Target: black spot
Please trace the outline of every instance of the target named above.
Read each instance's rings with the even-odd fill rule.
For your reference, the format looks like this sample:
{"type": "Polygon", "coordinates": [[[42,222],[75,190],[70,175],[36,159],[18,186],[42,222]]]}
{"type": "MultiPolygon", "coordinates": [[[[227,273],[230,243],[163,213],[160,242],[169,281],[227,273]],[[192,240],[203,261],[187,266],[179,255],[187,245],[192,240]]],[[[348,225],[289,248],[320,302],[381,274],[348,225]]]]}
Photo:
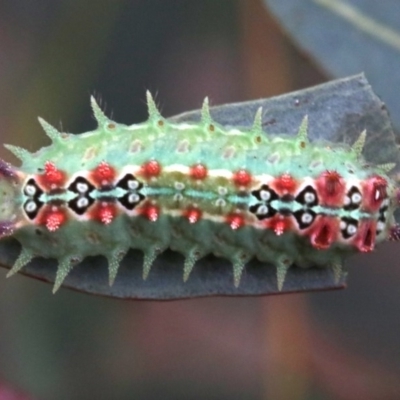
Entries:
{"type": "Polygon", "coordinates": [[[308,185],[297,195],[295,200],[299,203],[306,206],[311,207],[318,205],[318,197],[317,192],[312,186],[308,185]],[[308,197],[313,197],[313,201],[309,201],[308,197]]]}
{"type": "Polygon", "coordinates": [[[256,219],[262,220],[270,218],[274,216],[277,212],[275,209],[267,205],[262,203],[258,203],[250,207],[249,210],[252,213],[258,218],[256,219]]]}
{"type": "Polygon", "coordinates": [[[82,177],[78,177],[69,185],[68,190],[81,195],[87,195],[95,189],[95,188],[89,181],[82,177]],[[82,185],[86,185],[87,186],[87,190],[83,192],[82,192],[78,190],[82,185]]]}
{"type": "Polygon", "coordinates": [[[294,211],[294,216],[300,229],[302,230],[307,228],[311,226],[315,220],[316,216],[315,212],[311,210],[299,210],[295,212],[294,211]],[[304,219],[306,215],[310,215],[309,221],[304,219]]]}
{"type": "Polygon", "coordinates": [[[253,191],[250,193],[254,196],[259,200],[263,202],[270,202],[274,200],[276,200],[280,197],[267,185],[262,185],[260,189],[253,191]],[[264,200],[261,195],[261,194],[263,191],[268,192],[270,196],[271,197],[267,200],[264,200]]]}
{"type": "Polygon", "coordinates": [[[128,192],[122,197],[117,200],[126,208],[126,209],[131,210],[138,206],[138,204],[142,202],[145,198],[145,196],[140,193],[134,192],[128,192]]]}
{"type": "Polygon", "coordinates": [[[32,220],[35,219],[39,212],[41,207],[43,206],[43,202],[38,199],[30,198],[24,203],[23,208],[25,213],[28,217],[28,218],[32,220]]]}
{"type": "Polygon", "coordinates": [[[345,205],[344,208],[346,210],[353,210],[358,209],[361,205],[361,201],[357,203],[355,203],[352,201],[352,197],[354,194],[358,194],[360,197],[361,200],[361,193],[358,188],[357,188],[353,186],[346,194],[350,200],[349,204],[345,205]]]}
{"type": "Polygon", "coordinates": [[[347,239],[355,235],[357,231],[358,225],[358,221],[352,218],[342,217],[341,220],[342,221],[346,223],[346,227],[343,229],[341,229],[342,238],[347,239]],[[353,233],[351,232],[349,232],[349,226],[351,230],[351,228],[355,228],[353,233]]]}
{"type": "Polygon", "coordinates": [[[128,191],[133,190],[138,191],[136,190],[140,190],[143,186],[143,184],[132,174],[127,174],[119,181],[118,182],[116,185],[118,187],[128,191]],[[131,181],[137,182],[137,188],[134,189],[130,188],[128,183],[130,182],[131,181]]]}

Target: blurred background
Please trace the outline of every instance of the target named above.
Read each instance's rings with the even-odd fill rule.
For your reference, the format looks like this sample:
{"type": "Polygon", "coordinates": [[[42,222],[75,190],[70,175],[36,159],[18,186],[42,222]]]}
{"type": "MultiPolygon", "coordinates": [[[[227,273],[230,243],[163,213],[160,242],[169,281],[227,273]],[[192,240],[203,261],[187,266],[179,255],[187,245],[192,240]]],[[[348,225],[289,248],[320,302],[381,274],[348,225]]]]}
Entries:
{"type": "MultiPolygon", "coordinates": [[[[5,281],[6,269],[0,273],[0,400],[168,399],[279,399],[309,400],[326,399],[400,399],[400,274],[398,245],[386,244],[372,255],[355,257],[350,262],[349,287],[344,291],[289,295],[261,298],[214,298],[165,302],[141,302],[104,299],[62,289],[53,297],[49,285],[21,276],[5,281]]],[[[332,78],[365,71],[374,88],[387,104],[396,123],[400,114],[393,94],[400,79],[400,35],[400,12],[398,2],[391,0],[382,3],[370,0],[283,0],[277,1],[247,0],[135,0],[34,0],[0,0],[0,142],[20,145],[31,151],[49,143],[36,120],[39,115],[66,132],[83,132],[94,128],[95,123],[90,111],[89,96],[95,94],[109,115],[119,122],[134,123],[146,119],[145,89],[152,90],[165,117],[199,107],[204,97],[209,95],[212,105],[272,96],[326,81],[332,78]]],[[[16,164],[14,157],[1,148],[0,157],[16,164]]]]}

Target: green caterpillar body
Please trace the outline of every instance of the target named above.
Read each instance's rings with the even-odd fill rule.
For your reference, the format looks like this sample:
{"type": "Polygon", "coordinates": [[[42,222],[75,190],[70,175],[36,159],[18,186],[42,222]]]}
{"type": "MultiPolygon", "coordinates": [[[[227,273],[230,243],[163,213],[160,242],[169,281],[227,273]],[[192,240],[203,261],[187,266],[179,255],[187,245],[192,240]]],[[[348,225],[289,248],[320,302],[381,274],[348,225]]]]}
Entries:
{"type": "Polygon", "coordinates": [[[365,138],[365,131],[351,147],[310,143],[307,138],[307,117],[301,124],[297,136],[266,136],[262,129],[262,109],[257,112],[252,129],[246,131],[238,128],[227,129],[214,122],[209,114],[208,99],[204,102],[201,121],[197,123],[171,123],[160,115],[150,94],[147,93],[149,116],[147,122],[127,126],[107,119],[92,97],[92,106],[98,125],[96,130],[78,135],[61,133],[41,119],[41,124],[53,143],[33,154],[21,148],[6,145],[23,162],[19,170],[4,162],[0,162],[0,237],[12,236],[22,244],[22,251],[8,275],[16,273],[34,257],[56,258],[59,262],[54,288],[55,293],[75,264],[90,256],[103,254],[109,261],[109,281],[113,284],[121,260],[131,247],[144,252],[143,279],[149,275],[153,261],[160,253],[169,248],[184,255],[183,280],[187,280],[197,260],[211,253],[229,259],[233,266],[233,283],[238,286],[246,263],[254,257],[277,266],[277,288],[282,289],[287,269],[293,264],[303,267],[318,266],[332,268],[340,274],[343,259],[351,253],[372,251],[376,243],[399,237],[399,229],[394,222],[393,214],[398,202],[398,192],[393,180],[386,174],[394,165],[371,166],[366,164],[361,154],[365,138]]]}

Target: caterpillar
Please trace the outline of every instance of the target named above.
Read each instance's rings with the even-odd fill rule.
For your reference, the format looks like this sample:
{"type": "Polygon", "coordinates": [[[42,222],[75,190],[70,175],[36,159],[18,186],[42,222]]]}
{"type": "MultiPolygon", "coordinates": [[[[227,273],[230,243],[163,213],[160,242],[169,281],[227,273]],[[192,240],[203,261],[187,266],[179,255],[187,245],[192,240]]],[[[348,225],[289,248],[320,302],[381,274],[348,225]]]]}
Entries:
{"type": "Polygon", "coordinates": [[[98,126],[95,130],[77,135],[61,132],[39,117],[39,121],[52,144],[34,153],[12,145],[4,146],[23,162],[19,169],[0,159],[0,238],[13,237],[21,243],[22,250],[7,276],[17,273],[35,257],[56,258],[58,263],[53,292],[57,291],[74,266],[89,256],[102,255],[108,259],[109,285],[113,285],[121,261],[130,248],[143,251],[143,280],[148,277],[155,258],[168,248],[185,256],[183,268],[183,283],[188,280],[197,260],[211,253],[229,260],[233,267],[233,284],[238,287],[246,264],[253,258],[276,265],[277,288],[282,291],[289,266],[332,268],[339,277],[343,260],[352,253],[372,251],[378,242],[400,239],[400,229],[393,216],[400,197],[394,180],[388,174],[395,164],[370,165],[361,155],[367,132],[362,132],[352,146],[310,142],[307,135],[308,119],[306,115],[301,123],[296,136],[280,135],[269,137],[262,130],[262,108],[257,110],[251,130],[222,127],[211,118],[208,99],[204,99],[200,122],[173,123],[162,117],[151,95],[147,91],[148,118],[146,122],[130,125],[117,123],[106,117],[92,96],[91,105],[98,126]]]}

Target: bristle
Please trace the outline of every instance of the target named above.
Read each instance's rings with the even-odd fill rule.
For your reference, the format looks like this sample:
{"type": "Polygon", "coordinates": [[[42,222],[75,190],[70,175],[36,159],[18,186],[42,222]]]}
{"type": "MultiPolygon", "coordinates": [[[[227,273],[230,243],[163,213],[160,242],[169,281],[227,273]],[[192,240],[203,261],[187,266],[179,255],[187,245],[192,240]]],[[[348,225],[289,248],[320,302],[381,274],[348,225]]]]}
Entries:
{"type": "Polygon", "coordinates": [[[6,276],[8,278],[20,271],[22,268],[32,260],[34,256],[33,255],[30,251],[25,248],[22,248],[21,252],[14,264],[13,266],[8,272],[6,276]]]}
{"type": "Polygon", "coordinates": [[[53,142],[55,142],[61,138],[61,134],[56,128],[51,125],[46,121],[40,117],[38,117],[38,120],[46,134],[53,142]]]}
{"type": "Polygon", "coordinates": [[[80,262],[80,259],[76,258],[65,258],[60,261],[58,266],[57,269],[55,281],[53,288],[53,294],[55,294],[61,286],[73,267],[75,265],[80,262]]]}
{"type": "Polygon", "coordinates": [[[147,279],[154,261],[157,256],[159,252],[158,248],[152,246],[149,250],[144,253],[143,268],[142,278],[145,280],[147,279]]]}
{"type": "Polygon", "coordinates": [[[278,260],[277,266],[276,266],[277,286],[279,291],[282,291],[284,284],[287,272],[291,264],[292,263],[288,260],[278,260]]]}
{"type": "Polygon", "coordinates": [[[117,275],[120,264],[121,261],[126,254],[127,253],[127,249],[119,248],[120,249],[116,249],[113,253],[108,259],[109,282],[110,287],[114,284],[115,279],[117,275]]]}
{"type": "Polygon", "coordinates": [[[332,268],[334,277],[335,284],[337,284],[339,283],[342,276],[343,268],[342,264],[338,262],[336,262],[332,264],[332,268]]]}
{"type": "Polygon", "coordinates": [[[150,120],[161,118],[161,115],[151,94],[150,91],[147,91],[146,93],[147,105],[148,109],[149,119],[150,120]]]}
{"type": "Polygon", "coordinates": [[[233,263],[233,267],[234,285],[236,288],[239,286],[244,268],[247,262],[251,259],[251,255],[248,254],[242,251],[236,253],[231,260],[233,263]]]}
{"type": "Polygon", "coordinates": [[[299,141],[306,142],[308,141],[308,115],[305,115],[299,127],[297,135],[297,138],[299,141]]]}
{"type": "Polygon", "coordinates": [[[259,134],[263,132],[262,123],[262,118],[263,108],[261,107],[259,107],[255,115],[253,124],[252,129],[251,129],[253,133],[259,134]]]}
{"type": "Polygon", "coordinates": [[[200,257],[200,253],[197,247],[194,247],[194,248],[190,250],[186,258],[185,259],[184,264],[183,281],[185,282],[188,280],[191,273],[196,262],[200,257]]]}
{"type": "Polygon", "coordinates": [[[96,101],[94,97],[95,96],[91,96],[91,100],[90,98],[92,110],[95,118],[99,126],[103,126],[107,124],[109,122],[109,118],[105,115],[96,101]]]}
{"type": "Polygon", "coordinates": [[[366,130],[362,131],[358,138],[354,143],[351,148],[353,152],[356,156],[360,156],[361,155],[365,144],[366,138],[366,130]]]}
{"type": "Polygon", "coordinates": [[[375,167],[380,170],[382,173],[386,173],[390,172],[394,167],[395,169],[396,163],[387,163],[383,164],[380,164],[375,167]]]}
{"type": "Polygon", "coordinates": [[[201,121],[206,124],[208,124],[212,122],[212,119],[210,113],[209,105],[209,101],[208,97],[205,97],[203,103],[201,113],[201,121]]]}
{"type": "Polygon", "coordinates": [[[14,154],[17,158],[18,158],[23,162],[25,162],[32,158],[32,155],[28,151],[23,148],[7,144],[4,144],[4,147],[14,154]]]}

